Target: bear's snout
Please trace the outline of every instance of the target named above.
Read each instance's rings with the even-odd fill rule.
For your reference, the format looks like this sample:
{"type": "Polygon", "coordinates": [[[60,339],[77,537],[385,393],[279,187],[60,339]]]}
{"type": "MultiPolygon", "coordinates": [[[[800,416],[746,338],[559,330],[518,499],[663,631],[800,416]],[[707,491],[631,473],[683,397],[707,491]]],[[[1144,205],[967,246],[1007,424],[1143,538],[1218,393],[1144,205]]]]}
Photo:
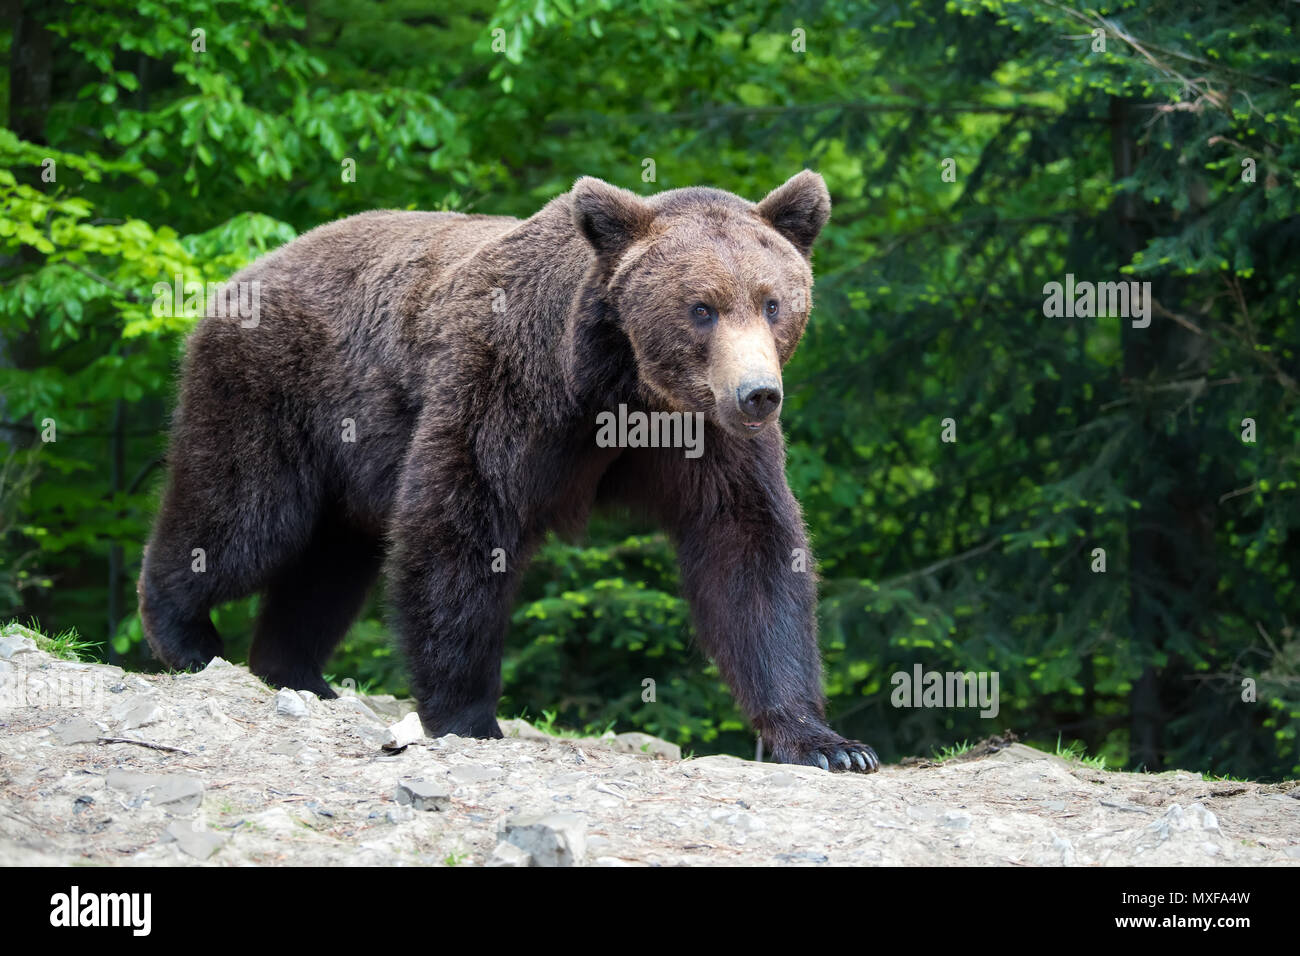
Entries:
{"type": "Polygon", "coordinates": [[[756,430],[776,415],[782,403],[782,395],[779,383],[750,380],[741,384],[736,393],[739,410],[746,427],[756,430]]]}

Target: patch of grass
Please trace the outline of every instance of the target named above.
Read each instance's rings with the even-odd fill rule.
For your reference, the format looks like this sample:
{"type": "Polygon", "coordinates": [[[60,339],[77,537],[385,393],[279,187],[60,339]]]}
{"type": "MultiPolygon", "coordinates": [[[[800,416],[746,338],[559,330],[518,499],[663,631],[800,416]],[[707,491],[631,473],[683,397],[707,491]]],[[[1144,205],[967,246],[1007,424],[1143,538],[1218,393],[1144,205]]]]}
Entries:
{"type": "Polygon", "coordinates": [[[558,716],[558,711],[548,710],[543,710],[541,720],[529,720],[526,707],[516,719],[524,720],[532,725],[535,729],[554,737],[572,739],[590,737],[600,737],[613,730],[616,722],[612,720],[603,726],[596,724],[589,724],[580,730],[558,727],[555,722],[558,716]]]}
{"type": "MultiPolygon", "coordinates": [[[[372,677],[357,683],[353,677],[354,686],[347,688],[359,696],[372,696],[375,692],[376,682],[372,677]]],[[[348,678],[329,673],[322,674],[326,683],[336,688],[343,687],[341,681],[348,678]]]]}
{"type": "Polygon", "coordinates": [[[453,852],[443,859],[444,865],[451,867],[458,866],[467,858],[467,854],[463,853],[453,852]]]}
{"type": "Polygon", "coordinates": [[[101,646],[101,642],[83,641],[75,629],[69,629],[54,636],[48,636],[40,632],[33,618],[26,627],[13,620],[0,627],[0,637],[22,636],[33,640],[39,649],[61,659],[74,662],[95,661],[93,656],[81,653],[101,646]]]}
{"type": "Polygon", "coordinates": [[[1062,747],[1062,738],[1058,733],[1058,739],[1055,751],[1055,755],[1063,759],[1077,762],[1092,769],[1102,771],[1106,770],[1106,758],[1100,755],[1090,757],[1086,755],[1086,749],[1081,741],[1073,741],[1066,747],[1062,747]]]}
{"type": "Polygon", "coordinates": [[[934,758],[938,763],[942,763],[969,752],[975,746],[967,740],[962,741],[949,747],[937,748],[933,748],[934,758]]]}
{"type": "Polygon", "coordinates": [[[1226,774],[1218,775],[1202,772],[1201,779],[1208,782],[1225,782],[1248,783],[1256,782],[1249,778],[1226,774]]]}

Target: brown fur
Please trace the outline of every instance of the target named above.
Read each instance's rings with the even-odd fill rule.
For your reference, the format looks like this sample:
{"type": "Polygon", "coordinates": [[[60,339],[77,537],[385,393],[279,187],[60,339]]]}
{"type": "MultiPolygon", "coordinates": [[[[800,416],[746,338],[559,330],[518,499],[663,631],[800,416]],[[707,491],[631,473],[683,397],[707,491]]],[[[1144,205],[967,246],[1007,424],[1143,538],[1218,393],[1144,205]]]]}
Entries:
{"type": "Polygon", "coordinates": [[[778,760],[860,770],[878,766],[870,747],[838,737],[825,723],[811,571],[792,571],[795,550],[809,548],[799,510],[784,478],[784,445],[777,421],[782,371],[802,335],[811,301],[810,246],[830,214],[822,178],[805,170],[757,205],[716,189],[682,189],[643,198],[587,177],[528,219],[436,213],[372,212],[322,226],[251,265],[234,279],[262,284],[258,326],[208,313],[190,340],[172,438],[170,484],[147,552],[139,590],[144,629],[158,657],[173,667],[201,667],[222,649],[208,612],[214,604],[262,590],[266,596],[250,655],[252,670],[271,682],[331,695],[320,670],[352,620],[385,560],[395,624],[408,653],[421,718],[429,732],[494,737],[508,606],[518,574],[547,530],[575,533],[598,503],[630,504],[659,520],[675,541],[698,636],[778,760]],[[689,459],[680,448],[602,448],[595,442],[597,414],[621,404],[636,410],[701,412],[706,416],[703,456],[689,459]],[[206,550],[206,571],[191,570],[195,548],[206,550]],[[342,441],[345,418],[355,421],[356,442],[342,441]],[[506,554],[506,573],[493,571],[494,548],[506,554]]]}

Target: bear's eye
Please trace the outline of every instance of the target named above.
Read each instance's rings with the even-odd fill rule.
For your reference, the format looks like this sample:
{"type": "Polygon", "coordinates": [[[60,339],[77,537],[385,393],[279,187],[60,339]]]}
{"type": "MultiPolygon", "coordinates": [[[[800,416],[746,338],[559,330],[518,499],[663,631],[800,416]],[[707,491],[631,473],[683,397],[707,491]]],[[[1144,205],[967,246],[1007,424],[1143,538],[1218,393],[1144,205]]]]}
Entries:
{"type": "Polygon", "coordinates": [[[713,324],[717,319],[717,313],[715,309],[703,303],[698,303],[691,308],[691,317],[697,325],[704,326],[713,324]]]}
{"type": "Polygon", "coordinates": [[[768,318],[771,319],[776,317],[779,311],[779,303],[774,299],[769,299],[765,305],[765,313],[768,318]]]}

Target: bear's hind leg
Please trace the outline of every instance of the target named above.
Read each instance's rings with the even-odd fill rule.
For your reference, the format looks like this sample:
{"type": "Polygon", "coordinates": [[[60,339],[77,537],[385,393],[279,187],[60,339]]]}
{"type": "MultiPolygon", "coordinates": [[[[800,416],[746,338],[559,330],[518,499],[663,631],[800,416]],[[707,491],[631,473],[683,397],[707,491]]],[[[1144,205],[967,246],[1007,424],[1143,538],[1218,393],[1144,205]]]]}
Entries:
{"type": "Polygon", "coordinates": [[[318,524],[306,549],[272,578],[266,589],[249,656],[250,671],[272,686],[310,691],[325,699],[337,697],[321,675],[325,663],[354,620],[376,578],[383,558],[380,539],[348,526],[334,518],[326,517],[318,524]]]}

